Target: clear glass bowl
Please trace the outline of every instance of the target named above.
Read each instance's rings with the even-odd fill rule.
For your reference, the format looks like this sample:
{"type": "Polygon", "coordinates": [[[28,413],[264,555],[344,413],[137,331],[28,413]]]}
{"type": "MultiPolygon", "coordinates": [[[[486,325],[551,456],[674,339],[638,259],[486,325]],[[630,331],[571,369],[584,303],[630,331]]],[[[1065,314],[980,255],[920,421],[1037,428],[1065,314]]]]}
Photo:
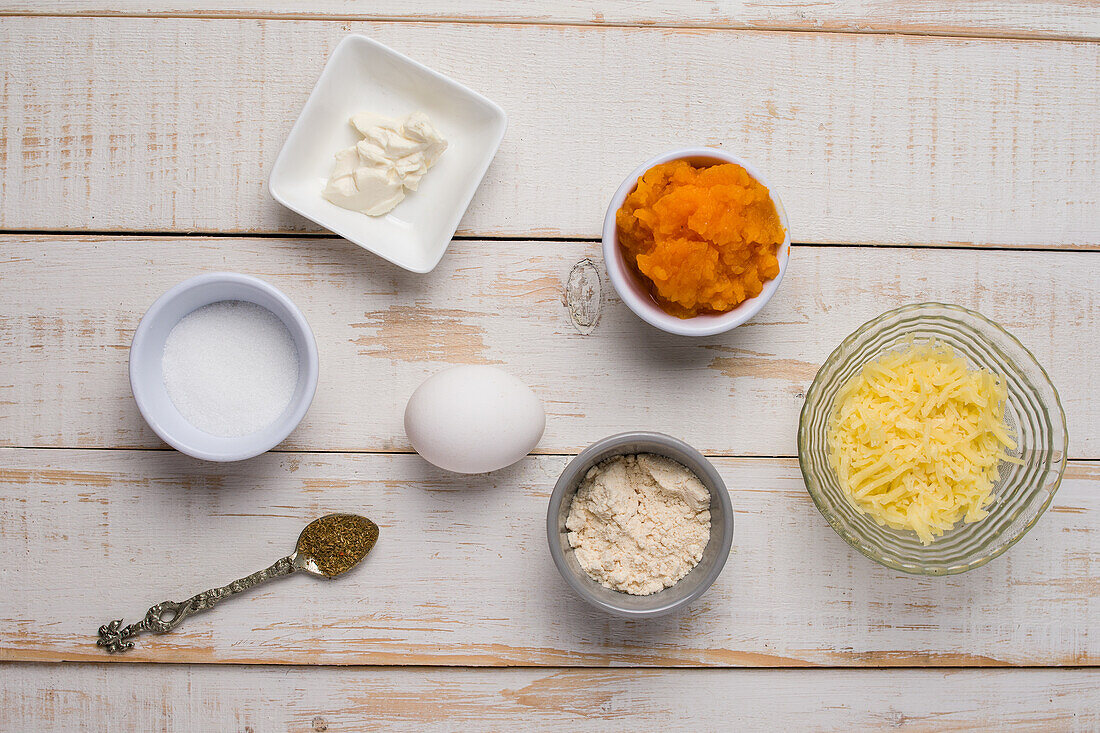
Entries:
{"type": "Polygon", "coordinates": [[[869,558],[902,572],[929,575],[957,574],[980,566],[1007,550],[1032,527],[1051,502],[1066,465],[1068,435],[1060,399],[1045,370],[1016,338],[982,315],[955,305],[927,303],[899,307],[868,322],[847,337],[827,359],[809,388],[801,414],[798,437],[800,466],[809,492],[822,515],[842,538],[869,558]],[[1022,466],[1003,462],[987,518],[969,525],[961,522],[928,545],[922,545],[915,533],[879,526],[872,518],[857,511],[844,492],[827,459],[826,427],[838,389],[882,352],[898,348],[909,338],[934,339],[950,345],[974,367],[982,367],[1005,377],[1009,389],[1005,420],[1015,429],[1022,466]]]}

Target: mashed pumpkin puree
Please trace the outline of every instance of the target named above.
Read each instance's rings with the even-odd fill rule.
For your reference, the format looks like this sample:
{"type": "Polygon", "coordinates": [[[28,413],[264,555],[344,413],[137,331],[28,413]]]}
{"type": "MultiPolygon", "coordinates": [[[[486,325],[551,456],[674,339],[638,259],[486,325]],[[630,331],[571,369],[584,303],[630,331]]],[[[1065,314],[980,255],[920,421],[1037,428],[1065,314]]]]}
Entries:
{"type": "Polygon", "coordinates": [[[761,293],[764,283],[779,275],[777,253],[786,236],[768,189],[735,163],[697,167],[681,159],[652,167],[640,178],[636,189],[628,196],[616,215],[619,243],[627,260],[663,310],[684,319],[703,313],[722,313],[761,293]]]}

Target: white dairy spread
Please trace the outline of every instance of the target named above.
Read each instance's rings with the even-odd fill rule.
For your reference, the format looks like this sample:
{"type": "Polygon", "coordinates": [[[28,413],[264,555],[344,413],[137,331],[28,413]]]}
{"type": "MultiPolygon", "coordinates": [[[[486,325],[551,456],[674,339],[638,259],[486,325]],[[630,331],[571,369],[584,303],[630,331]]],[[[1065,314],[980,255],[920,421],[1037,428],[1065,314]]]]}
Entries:
{"type": "Polygon", "coordinates": [[[385,215],[404,199],[407,191],[416,191],[422,178],[447,147],[447,143],[422,112],[414,112],[401,121],[369,113],[358,113],[349,122],[363,138],[356,145],[337,152],[333,171],[323,193],[324,198],[338,206],[373,216],[385,215]]]}
{"type": "Polygon", "coordinates": [[[671,459],[653,454],[615,456],[588,470],[572,502],[566,523],[568,540],[580,565],[590,577],[608,588],[634,595],[648,595],[674,585],[698,564],[709,541],[711,524],[709,491],[693,472],[671,459]]]}

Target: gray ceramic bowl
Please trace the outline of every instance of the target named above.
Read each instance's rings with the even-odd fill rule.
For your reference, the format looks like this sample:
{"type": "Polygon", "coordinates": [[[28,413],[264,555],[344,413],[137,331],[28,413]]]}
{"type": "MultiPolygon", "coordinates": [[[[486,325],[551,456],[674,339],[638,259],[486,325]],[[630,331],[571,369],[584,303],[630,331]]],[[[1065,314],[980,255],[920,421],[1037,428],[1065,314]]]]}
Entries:
{"type": "Polygon", "coordinates": [[[593,605],[615,615],[630,618],[654,617],[674,612],[699,598],[719,576],[731,550],[734,526],[732,505],[723,480],[709,461],[699,452],[682,441],[663,434],[650,432],[628,432],[606,438],[590,446],[570,462],[558,480],[551,495],[547,517],[547,532],[550,551],[557,568],[566,581],[580,596],[593,605]],[[568,541],[565,524],[569,509],[580,482],[591,467],[615,455],[653,452],[677,461],[694,472],[711,493],[711,536],[698,565],[676,584],[657,593],[645,596],[636,596],[608,589],[590,578],[580,566],[568,541]]]}

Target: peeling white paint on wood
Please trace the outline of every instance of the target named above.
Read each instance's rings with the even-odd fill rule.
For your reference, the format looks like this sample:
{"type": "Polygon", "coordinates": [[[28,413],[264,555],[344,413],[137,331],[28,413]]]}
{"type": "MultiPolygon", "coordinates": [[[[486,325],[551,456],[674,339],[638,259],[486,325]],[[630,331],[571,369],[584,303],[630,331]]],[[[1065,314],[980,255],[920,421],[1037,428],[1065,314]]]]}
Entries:
{"type": "Polygon", "coordinates": [[[0,449],[0,555],[10,559],[0,567],[0,660],[220,663],[628,666],[872,666],[1097,665],[1100,633],[1100,472],[1092,462],[1072,463],[1050,510],[1008,554],[964,575],[936,578],[905,576],[871,562],[844,543],[816,511],[794,459],[713,459],[731,494],[736,523],[733,551],[716,585],[683,614],[641,622],[618,620],[585,605],[560,578],[546,548],[545,515],[550,491],[568,456],[529,457],[510,469],[473,477],[448,474],[409,454],[270,454],[235,465],[204,464],[171,451],[92,451],[0,449]],[[334,582],[296,575],[264,586],[185,621],[169,635],[139,637],[136,650],[111,657],[94,645],[97,628],[115,617],[135,621],[155,602],[181,599],[264,567],[290,551],[305,522],[331,511],[361,511],[380,525],[379,541],[361,568],[334,582]]]}
{"type": "Polygon", "coordinates": [[[316,230],[315,226],[278,206],[265,192],[266,174],[334,45],[349,32],[363,32],[467,84],[504,106],[510,129],[459,231],[466,235],[598,237],[606,204],[624,176],[652,155],[686,144],[720,146],[757,164],[786,205],[795,243],[952,244],[1094,248],[1100,246],[1096,215],[1100,202],[1100,132],[1086,121],[1100,119],[1100,44],[821,33],[770,33],[717,30],[378,22],[0,17],[0,130],[0,227],[9,229],[258,232],[316,230]]]}
{"type": "Polygon", "coordinates": [[[880,33],[907,33],[1001,37],[1100,39],[1100,17],[1091,3],[1060,0],[1006,3],[1002,0],[971,0],[967,2],[898,0],[824,0],[797,2],[778,0],[651,0],[641,3],[631,0],[556,0],[552,4],[535,0],[465,0],[459,3],[436,0],[374,0],[368,4],[347,0],[198,0],[183,4],[170,0],[55,0],[47,7],[32,0],[4,0],[0,5],[0,14],[107,15],[286,18],[492,22],[559,24],[627,25],[880,33]]]}
{"type": "Polygon", "coordinates": [[[795,455],[797,423],[805,392],[820,365],[849,332],[884,311],[910,302],[955,302],[986,314],[1019,337],[1050,373],[1066,408],[1072,458],[1100,458],[1100,408],[1093,385],[1100,383],[1100,360],[1093,358],[1093,343],[1100,335],[1100,257],[1084,252],[1031,253],[884,248],[795,247],[782,287],[757,318],[727,334],[697,339],[669,336],[640,321],[606,288],[600,321],[588,337],[577,332],[562,297],[572,266],[586,256],[604,270],[598,243],[456,241],[435,272],[425,276],[404,272],[342,240],[238,238],[129,238],[0,236],[0,266],[10,287],[0,288],[0,360],[7,378],[0,378],[0,441],[2,445],[106,448],[162,446],[136,410],[127,379],[128,350],[134,328],[153,301],[173,284],[203,271],[232,270],[258,275],[283,290],[301,307],[318,340],[321,374],[316,398],[301,427],[281,446],[285,449],[373,451],[411,450],[402,428],[405,400],[426,377],[452,364],[490,362],[515,374],[529,384],[546,404],[547,428],[538,453],[577,452],[598,439],[629,429],[650,429],[673,434],[707,452],[731,455],[795,455]]]}
{"type": "Polygon", "coordinates": [[[466,669],[210,667],[198,666],[40,665],[0,665],[0,727],[10,730],[67,731],[82,729],[108,730],[285,731],[308,733],[375,730],[414,731],[475,730],[604,731],[673,729],[710,730],[913,730],[966,731],[1010,728],[1015,731],[1089,731],[1100,727],[1099,670],[707,670],[671,671],[533,669],[490,670],[466,669]]]}

